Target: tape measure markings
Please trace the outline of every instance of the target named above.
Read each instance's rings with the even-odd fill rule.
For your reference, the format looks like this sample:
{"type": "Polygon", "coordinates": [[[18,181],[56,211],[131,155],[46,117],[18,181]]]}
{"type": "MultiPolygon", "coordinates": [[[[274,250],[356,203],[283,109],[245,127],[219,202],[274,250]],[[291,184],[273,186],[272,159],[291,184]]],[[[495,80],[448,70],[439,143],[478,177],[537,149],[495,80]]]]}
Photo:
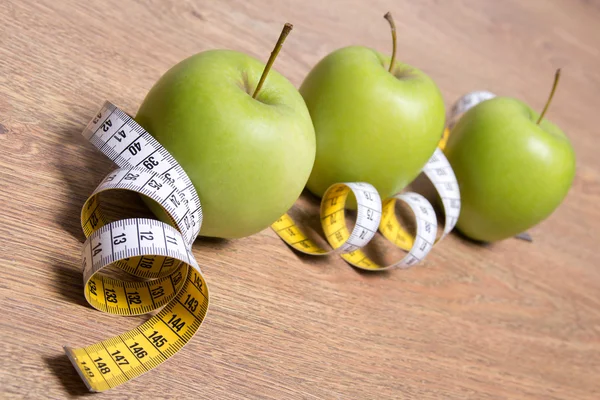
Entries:
{"type": "Polygon", "coordinates": [[[103,391],[128,381],[157,366],[173,355],[189,341],[200,326],[207,312],[209,301],[208,289],[198,265],[191,252],[191,245],[200,230],[202,214],[199,198],[188,176],[170,154],[130,117],[107,101],[96,116],[84,129],[83,135],[120,167],[105,177],[82,207],[81,218],[82,227],[87,238],[82,249],[82,259],[85,297],[94,308],[116,315],[137,315],[160,309],[157,314],[139,327],[120,335],[84,348],[65,348],[67,355],[86,384],[91,391],[103,391]],[[167,213],[176,227],[151,219],[125,219],[109,222],[102,211],[100,194],[117,190],[126,190],[144,195],[157,202],[167,213]],[[109,266],[115,266],[137,277],[156,279],[141,282],[117,279],[106,276],[102,270],[109,266]]]}
{"type": "Polygon", "coordinates": [[[432,183],[436,190],[442,201],[443,210],[445,215],[445,221],[443,233],[440,239],[447,235],[455,226],[460,212],[460,196],[457,179],[449,163],[441,150],[438,148],[424,168],[423,172],[432,183]]]}
{"type": "Polygon", "coordinates": [[[278,236],[291,247],[306,254],[319,255],[338,254],[352,265],[358,268],[370,270],[385,270],[395,268],[407,268],[421,261],[444,236],[452,230],[456,222],[460,208],[460,196],[456,178],[447,160],[440,149],[436,149],[424,168],[423,173],[431,182],[441,198],[445,217],[444,229],[440,237],[436,239],[437,233],[437,219],[432,205],[422,196],[416,193],[400,193],[382,203],[377,190],[369,183],[345,183],[332,185],[323,196],[320,209],[321,223],[325,238],[333,249],[326,250],[318,246],[303,233],[290,216],[285,214],[271,226],[278,236]],[[360,249],[372,240],[378,230],[384,237],[408,253],[400,260],[387,266],[378,265],[360,249]],[[395,212],[395,205],[398,200],[407,204],[414,215],[416,223],[416,235],[412,236],[401,227],[395,212]],[[357,201],[357,210],[354,227],[350,233],[345,221],[345,205],[349,193],[353,193],[357,201]]]}
{"type": "MultiPolygon", "coordinates": [[[[191,245],[199,232],[202,221],[202,211],[199,198],[189,177],[166,149],[128,115],[107,101],[84,129],[83,136],[118,165],[97,187],[82,209],[81,220],[87,239],[82,252],[86,300],[94,307],[113,314],[134,315],[160,309],[157,314],[137,328],[85,348],[72,349],[65,347],[66,353],[90,390],[102,391],[124,383],[159,365],[178,351],[189,341],[200,326],[206,314],[209,302],[208,289],[191,251],[191,245]],[[158,203],[167,212],[176,228],[162,222],[148,219],[127,219],[109,222],[101,211],[99,194],[114,190],[127,190],[147,196],[158,203]],[[155,279],[143,282],[115,279],[104,275],[102,270],[111,264],[135,276],[155,279]]],[[[423,169],[423,173],[432,183],[440,197],[444,216],[444,230],[437,238],[437,218],[432,205],[418,193],[400,193],[382,202],[377,190],[370,184],[362,182],[340,183],[331,186],[323,196],[320,209],[322,227],[331,250],[323,249],[306,236],[289,215],[285,214],[272,225],[273,230],[292,248],[310,255],[338,254],[354,267],[371,270],[384,270],[392,268],[407,268],[419,262],[455,227],[460,211],[460,194],[456,177],[441,150],[448,136],[447,128],[439,146],[423,169]],[[402,259],[388,266],[380,266],[361,250],[378,232],[408,253],[402,259]],[[414,215],[416,226],[415,236],[410,235],[400,224],[395,211],[397,200],[406,203],[414,215]],[[355,224],[350,232],[345,221],[345,205],[350,193],[354,194],[357,205],[355,224]]],[[[476,102],[462,99],[452,109],[449,119],[453,125],[457,116],[476,102]]],[[[488,95],[473,96],[478,101],[488,95]]]]}
{"type": "MultiPolygon", "coordinates": [[[[194,261],[185,250],[178,248],[172,249],[169,245],[151,247],[138,245],[131,248],[115,251],[113,248],[110,254],[94,261],[93,248],[97,251],[105,244],[106,239],[114,241],[113,226],[121,224],[125,232],[129,231],[129,235],[119,234],[120,240],[131,239],[131,232],[135,229],[138,236],[140,219],[119,220],[99,229],[98,234],[105,242],[91,240],[87,241],[83,251],[84,279],[86,283],[85,297],[91,305],[101,310],[122,315],[138,315],[161,307],[170,301],[181,288],[181,276],[177,277],[177,282],[173,281],[174,272],[157,280],[145,282],[139,282],[123,281],[105,277],[100,274],[96,280],[91,278],[106,265],[114,264],[122,268],[118,262],[124,258],[138,256],[142,254],[153,254],[154,256],[167,255],[171,258],[185,261],[190,265],[197,267],[194,261]],[[103,297],[99,297],[96,288],[100,285],[103,297]],[[107,298],[107,290],[111,290],[112,298],[109,302],[107,298]],[[171,283],[172,289],[165,287],[165,282],[171,283]],[[133,311],[132,303],[139,305],[133,311]],[[140,293],[143,287],[148,293],[140,293]],[[128,289],[136,290],[128,293],[128,289]]],[[[179,233],[168,225],[152,220],[146,220],[150,222],[154,222],[163,230],[163,236],[169,236],[164,230],[171,229],[170,235],[179,233]]],[[[179,263],[174,271],[180,268],[179,263]]]]}
{"type": "Polygon", "coordinates": [[[184,198],[192,200],[196,207],[191,212],[191,224],[200,226],[202,217],[200,202],[191,181],[183,169],[169,153],[146,131],[129,116],[111,103],[105,102],[98,114],[85,128],[83,134],[96,147],[106,155],[121,168],[134,168],[142,165],[148,169],[156,172],[171,182],[184,194],[184,198]],[[123,153],[129,149],[129,158],[124,157],[123,153]],[[137,136],[132,137],[131,132],[136,132],[137,136]],[[153,157],[158,153],[161,157],[153,157]],[[102,119],[105,114],[106,118],[102,119]]]}
{"type": "MultiPolygon", "coordinates": [[[[150,171],[142,167],[136,167],[129,169],[120,168],[108,174],[92,194],[88,200],[97,203],[95,198],[99,193],[113,189],[124,189],[142,194],[150,198],[160,204],[171,217],[175,223],[179,225],[189,213],[190,209],[185,203],[183,195],[173,184],[162,176],[155,172],[150,171]]],[[[182,228],[187,243],[191,243],[197,235],[196,229],[192,229],[191,224],[184,224],[182,228]]],[[[86,208],[84,205],[84,213],[86,208]]]]}

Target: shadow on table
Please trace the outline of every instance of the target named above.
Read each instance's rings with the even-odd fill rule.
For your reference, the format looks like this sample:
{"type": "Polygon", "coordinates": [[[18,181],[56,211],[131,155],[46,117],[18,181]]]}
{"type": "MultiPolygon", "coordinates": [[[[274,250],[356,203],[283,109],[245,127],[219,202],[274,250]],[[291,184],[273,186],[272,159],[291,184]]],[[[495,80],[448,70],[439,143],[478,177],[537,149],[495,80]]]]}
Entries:
{"type": "Polygon", "coordinates": [[[221,238],[200,236],[195,240],[193,245],[201,250],[203,248],[208,248],[214,250],[221,250],[226,248],[233,244],[236,240],[221,238]]]}
{"type": "Polygon", "coordinates": [[[51,266],[55,283],[55,294],[67,301],[74,304],[86,307],[91,307],[85,299],[84,295],[81,266],[70,266],[65,262],[58,259],[54,259],[51,266]]]}
{"type": "Polygon", "coordinates": [[[107,174],[115,167],[111,161],[98,151],[82,137],[81,133],[85,125],[67,127],[62,134],[66,142],[64,146],[56,146],[59,152],[57,165],[62,179],[67,185],[68,193],[62,203],[63,207],[56,214],[55,221],[66,231],[82,243],[85,239],[80,222],[81,209],[88,197],[103,178],[107,174]]]}
{"type": "Polygon", "coordinates": [[[72,364],[66,354],[48,357],[44,357],[44,361],[47,366],[58,378],[65,389],[71,398],[76,398],[82,396],[92,395],[83,382],[72,364]]]}

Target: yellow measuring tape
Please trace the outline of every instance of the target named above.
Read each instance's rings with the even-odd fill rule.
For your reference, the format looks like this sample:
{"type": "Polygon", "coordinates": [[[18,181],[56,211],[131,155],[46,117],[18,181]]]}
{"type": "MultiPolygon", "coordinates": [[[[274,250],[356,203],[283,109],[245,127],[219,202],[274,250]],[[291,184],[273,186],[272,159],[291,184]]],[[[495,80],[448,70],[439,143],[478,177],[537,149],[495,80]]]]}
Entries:
{"type": "MultiPolygon", "coordinates": [[[[84,348],[65,347],[66,353],[90,391],[100,392],[122,384],[160,365],[183,347],[199,328],[208,310],[209,294],[207,285],[191,250],[192,244],[200,231],[202,220],[202,211],[199,198],[189,177],[172,156],[147,132],[129,116],[110,102],[106,103],[83,131],[84,137],[120,167],[107,175],[84,204],[81,214],[81,224],[87,239],[82,250],[84,294],[90,305],[103,312],[120,315],[137,315],[159,310],[157,314],[136,329],[84,348]],[[101,196],[119,189],[145,195],[160,205],[171,219],[171,225],[152,219],[128,219],[109,221],[102,211],[101,196]],[[104,272],[112,265],[140,279],[128,281],[111,277],[104,272]]],[[[409,267],[421,261],[431,250],[433,246],[454,228],[460,211],[460,194],[455,176],[442,150],[449,132],[447,128],[440,145],[422,171],[440,195],[445,216],[443,232],[437,237],[437,220],[434,207],[418,193],[400,193],[382,202],[376,189],[368,183],[352,182],[335,184],[326,191],[321,203],[321,224],[331,250],[323,249],[307,237],[289,215],[284,215],[272,225],[273,230],[291,247],[303,253],[314,255],[338,254],[354,267],[369,270],[380,270],[409,267]],[[382,266],[373,261],[361,250],[375,235],[377,231],[397,246],[407,251],[406,256],[393,264],[382,266]],[[416,219],[416,235],[409,234],[398,221],[395,210],[397,201],[406,202],[416,219]],[[345,204],[351,193],[357,202],[356,221],[353,229],[349,232],[345,218],[345,204]]],[[[474,92],[460,99],[451,111],[450,121],[486,97],[485,92],[474,92]]]]}
{"type": "Polygon", "coordinates": [[[460,211],[460,194],[457,180],[449,163],[442,151],[446,145],[451,128],[468,109],[483,101],[496,96],[488,91],[475,91],[462,96],[452,107],[448,116],[448,126],[445,130],[436,150],[422,171],[426,178],[430,180],[440,199],[444,214],[444,227],[441,235],[437,235],[437,219],[433,206],[421,194],[409,192],[397,194],[382,202],[375,188],[367,183],[338,183],[329,188],[323,196],[321,204],[321,225],[326,238],[332,249],[328,250],[321,248],[304,233],[287,213],[273,224],[272,228],[289,246],[302,253],[321,256],[336,253],[354,267],[367,270],[386,270],[394,268],[408,268],[423,260],[437,242],[444,238],[456,225],[460,211]],[[389,265],[380,265],[373,261],[361,250],[374,236],[377,231],[398,247],[408,252],[402,259],[389,265]],[[412,235],[401,226],[395,211],[398,200],[406,203],[412,212],[416,223],[416,234],[412,235]],[[348,231],[345,220],[345,203],[351,192],[357,200],[357,215],[353,232],[348,231]]]}
{"type": "MultiPolygon", "coordinates": [[[[334,185],[327,190],[321,202],[321,224],[327,240],[333,249],[328,251],[320,247],[307,237],[289,215],[284,215],[271,226],[279,236],[291,247],[301,252],[312,255],[340,254],[346,261],[357,268],[369,270],[383,270],[399,267],[406,267],[414,265],[424,258],[436,241],[437,229],[437,220],[433,207],[422,195],[415,193],[403,193],[386,200],[383,205],[376,189],[368,183],[346,183],[334,185]],[[379,265],[373,261],[361,250],[374,236],[378,230],[390,241],[409,253],[397,263],[386,266],[379,265]],[[402,228],[396,216],[395,205],[398,200],[405,202],[411,209],[416,218],[416,237],[412,236],[402,228]],[[353,230],[349,233],[345,218],[345,203],[351,192],[357,200],[356,222],[353,230]]],[[[460,201],[458,189],[452,170],[448,165],[435,166],[450,180],[455,180],[445,188],[448,200],[443,203],[446,210],[446,228],[440,239],[453,228],[458,216],[460,201]]],[[[430,166],[434,165],[437,161],[446,160],[439,149],[429,162],[430,166]]]]}
{"type": "Polygon", "coordinates": [[[163,308],[145,323],[131,331],[84,348],[65,348],[66,353],[90,390],[97,392],[107,390],[134,378],[166,361],[184,346],[199,328],[206,314],[209,303],[208,289],[202,273],[191,252],[191,246],[201,227],[202,213],[199,199],[189,178],[173,157],[130,117],[108,101],[84,130],[83,135],[120,167],[105,178],[86,202],[81,213],[81,223],[87,239],[83,247],[82,258],[86,300],[96,309],[117,315],[138,315],[163,308]],[[159,221],[146,219],[127,219],[110,222],[101,211],[101,194],[117,190],[132,191],[146,196],[160,204],[170,217],[175,228],[159,221]],[[136,277],[150,280],[124,281],[107,276],[102,272],[108,266],[115,266],[136,277]]]}

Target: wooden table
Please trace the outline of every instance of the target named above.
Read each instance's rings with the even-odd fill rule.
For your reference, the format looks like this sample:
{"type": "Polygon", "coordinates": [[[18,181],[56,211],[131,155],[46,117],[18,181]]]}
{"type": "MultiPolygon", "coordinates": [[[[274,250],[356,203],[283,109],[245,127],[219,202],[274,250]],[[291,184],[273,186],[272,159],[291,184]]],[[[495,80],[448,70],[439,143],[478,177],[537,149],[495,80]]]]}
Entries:
{"type": "MultiPolygon", "coordinates": [[[[563,67],[563,81],[548,116],[569,133],[578,157],[577,177],[567,199],[551,218],[531,230],[535,243],[510,240],[482,247],[453,235],[439,245],[424,263],[410,270],[376,274],[359,273],[337,257],[322,259],[297,256],[269,230],[235,241],[198,240],[193,248],[212,290],[212,306],[202,329],[172,361],[100,397],[105,398],[479,398],[600,399],[600,163],[598,155],[598,109],[600,102],[600,5],[593,1],[462,1],[444,2],[340,1],[221,1],[217,2],[41,1],[4,0],[0,4],[0,293],[1,331],[0,389],[2,398],[70,398],[86,394],[86,389],[60,347],[87,345],[136,326],[148,317],[117,318],[91,309],[83,299],[79,253],[84,238],[77,217],[86,197],[113,166],[79,135],[83,127],[106,98],[134,113],[152,84],[168,68],[188,55],[210,48],[240,49],[265,61],[284,21],[296,25],[275,66],[297,86],[319,58],[339,47],[355,43],[390,52],[389,30],[382,16],[389,8],[396,17],[399,33],[399,58],[424,69],[437,81],[448,103],[469,90],[484,89],[521,98],[541,110],[556,67],[563,67]]],[[[128,208],[143,211],[140,201],[128,208]]]]}

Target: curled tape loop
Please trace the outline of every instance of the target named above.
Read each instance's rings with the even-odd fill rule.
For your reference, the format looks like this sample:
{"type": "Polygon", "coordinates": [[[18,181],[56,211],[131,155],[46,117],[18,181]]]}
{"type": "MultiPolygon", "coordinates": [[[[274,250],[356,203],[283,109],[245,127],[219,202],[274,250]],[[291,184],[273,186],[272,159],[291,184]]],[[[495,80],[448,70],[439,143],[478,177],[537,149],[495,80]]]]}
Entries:
{"type": "Polygon", "coordinates": [[[342,258],[355,267],[367,270],[386,270],[394,268],[406,268],[414,265],[423,260],[437,242],[449,233],[456,224],[460,210],[460,195],[455,175],[446,158],[440,149],[436,150],[422,171],[432,183],[441,199],[445,216],[444,229],[440,237],[436,239],[438,223],[433,206],[422,195],[410,192],[398,194],[382,202],[377,190],[369,183],[342,183],[331,186],[324,195],[321,202],[321,222],[324,235],[333,250],[323,249],[307,237],[287,213],[274,223],[272,227],[279,237],[291,247],[300,252],[312,255],[340,254],[342,258]],[[390,265],[382,266],[370,259],[361,249],[371,241],[378,230],[392,243],[408,252],[404,258],[390,265]],[[407,204],[413,213],[416,221],[416,236],[412,236],[403,229],[395,213],[395,207],[397,200],[407,204]],[[349,193],[353,193],[357,201],[356,221],[353,231],[349,233],[345,219],[345,204],[349,193]]]}
{"type": "Polygon", "coordinates": [[[474,91],[463,96],[451,107],[448,117],[449,125],[444,131],[438,147],[421,171],[433,185],[440,199],[444,216],[443,232],[437,237],[437,218],[432,205],[422,195],[415,193],[401,193],[384,200],[382,204],[375,188],[367,183],[354,183],[336,184],[324,194],[321,204],[321,220],[326,239],[333,249],[328,251],[318,246],[305,235],[288,214],[284,215],[271,226],[278,236],[291,247],[301,252],[312,255],[323,255],[338,253],[350,264],[358,268],[368,270],[385,270],[393,268],[408,268],[423,260],[436,244],[441,240],[455,227],[460,213],[461,201],[457,179],[443,151],[448,139],[450,129],[467,110],[484,101],[496,97],[493,93],[486,91],[474,91]],[[360,248],[367,244],[375,235],[372,224],[375,219],[379,220],[378,229],[384,237],[400,248],[408,252],[404,258],[390,265],[382,266],[371,260],[360,248]],[[394,210],[398,200],[407,204],[414,215],[416,223],[416,232],[414,236],[405,231],[398,220],[394,210]],[[348,232],[345,221],[344,204],[351,190],[357,198],[357,222],[351,235],[348,232]],[[359,198],[360,189],[356,189],[356,184],[360,188],[367,188],[378,204],[361,202],[359,198]],[[359,245],[355,245],[357,231],[363,221],[367,221],[367,226],[358,234],[363,240],[359,245]],[[371,210],[379,210],[373,221],[369,221],[371,210]]]}
{"type": "Polygon", "coordinates": [[[84,205],[81,214],[81,224],[87,238],[82,250],[85,299],[95,308],[111,314],[124,315],[138,315],[161,309],[158,313],[136,329],[84,348],[65,347],[66,353],[90,391],[100,392],[122,384],[156,367],[179,351],[192,337],[199,328],[207,312],[209,301],[208,289],[201,271],[191,251],[191,245],[198,234],[202,223],[202,210],[198,196],[189,178],[173,157],[130,117],[108,101],[82,133],[85,137],[120,167],[106,176],[84,205]],[[110,222],[101,211],[100,193],[116,190],[125,190],[144,195],[157,202],[168,214],[174,227],[159,221],[148,219],[127,219],[110,222]],[[117,267],[136,277],[152,279],[141,281],[129,281],[112,278],[102,272],[109,266],[117,267]]]}

